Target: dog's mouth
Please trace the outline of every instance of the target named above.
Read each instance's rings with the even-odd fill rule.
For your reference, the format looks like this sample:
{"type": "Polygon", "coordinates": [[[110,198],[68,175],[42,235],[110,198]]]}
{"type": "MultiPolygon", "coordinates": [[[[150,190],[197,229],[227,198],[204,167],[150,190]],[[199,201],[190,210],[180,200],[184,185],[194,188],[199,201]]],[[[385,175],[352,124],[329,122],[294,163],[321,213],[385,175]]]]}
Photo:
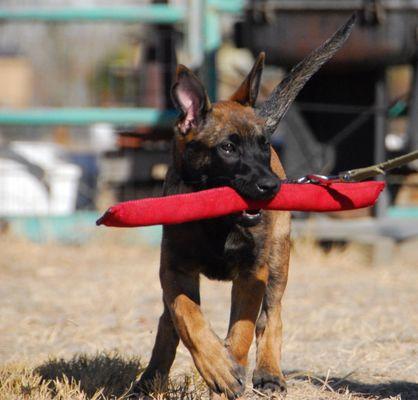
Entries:
{"type": "Polygon", "coordinates": [[[249,209],[251,210],[246,210],[239,214],[238,217],[238,223],[243,226],[248,227],[253,226],[257,224],[261,221],[262,217],[262,210],[258,209],[249,209]]]}

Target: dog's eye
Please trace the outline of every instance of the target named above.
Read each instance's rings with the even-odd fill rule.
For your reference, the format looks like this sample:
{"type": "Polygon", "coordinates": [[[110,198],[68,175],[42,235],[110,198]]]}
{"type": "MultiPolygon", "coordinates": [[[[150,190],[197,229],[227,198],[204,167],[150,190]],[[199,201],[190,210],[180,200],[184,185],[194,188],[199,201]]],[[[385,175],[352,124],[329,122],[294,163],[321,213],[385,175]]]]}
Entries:
{"type": "Polygon", "coordinates": [[[234,153],[236,150],[236,148],[234,144],[230,142],[225,142],[221,144],[221,148],[225,153],[230,154],[234,153]]]}

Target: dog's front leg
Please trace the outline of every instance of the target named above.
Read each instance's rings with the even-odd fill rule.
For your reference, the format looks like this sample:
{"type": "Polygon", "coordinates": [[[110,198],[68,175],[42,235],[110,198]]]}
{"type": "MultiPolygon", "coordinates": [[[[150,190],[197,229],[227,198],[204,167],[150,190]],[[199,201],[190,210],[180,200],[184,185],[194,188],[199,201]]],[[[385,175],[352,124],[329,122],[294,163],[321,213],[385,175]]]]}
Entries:
{"type": "Polygon", "coordinates": [[[228,399],[234,399],[240,396],[244,390],[245,369],[235,361],[222,342],[212,330],[202,314],[200,307],[199,284],[199,276],[197,272],[185,273],[175,271],[167,265],[162,265],[161,274],[161,281],[163,289],[164,299],[170,311],[176,329],[182,341],[191,353],[196,367],[212,391],[226,395],[228,399]]]}
{"type": "MultiPolygon", "coordinates": [[[[233,281],[231,301],[231,310],[228,334],[225,341],[225,345],[238,363],[244,368],[247,366],[248,354],[254,336],[256,319],[257,319],[267,283],[268,277],[268,267],[264,265],[258,268],[255,273],[242,275],[233,281]]],[[[221,400],[225,397],[211,393],[211,400],[221,400]]]]}

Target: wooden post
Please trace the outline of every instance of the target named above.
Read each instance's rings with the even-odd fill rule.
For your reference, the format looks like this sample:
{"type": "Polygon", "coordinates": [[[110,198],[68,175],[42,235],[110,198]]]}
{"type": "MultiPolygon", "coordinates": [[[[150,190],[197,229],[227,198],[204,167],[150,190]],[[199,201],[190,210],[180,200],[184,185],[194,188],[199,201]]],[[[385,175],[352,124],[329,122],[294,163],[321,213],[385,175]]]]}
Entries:
{"type": "MultiPolygon", "coordinates": [[[[375,92],[375,104],[377,110],[375,114],[375,130],[374,153],[374,160],[375,164],[383,163],[386,159],[386,150],[385,146],[386,128],[386,120],[387,96],[386,87],[385,70],[383,69],[379,72],[379,76],[376,83],[375,92]]],[[[389,197],[386,188],[381,195],[375,209],[377,219],[385,216],[386,214],[389,203],[389,197]]],[[[377,180],[383,180],[384,176],[378,176],[377,180]]]]}
{"type": "Polygon", "coordinates": [[[409,110],[409,119],[407,132],[408,136],[408,144],[410,150],[414,150],[418,149],[418,58],[414,62],[413,82],[410,101],[409,110]]]}

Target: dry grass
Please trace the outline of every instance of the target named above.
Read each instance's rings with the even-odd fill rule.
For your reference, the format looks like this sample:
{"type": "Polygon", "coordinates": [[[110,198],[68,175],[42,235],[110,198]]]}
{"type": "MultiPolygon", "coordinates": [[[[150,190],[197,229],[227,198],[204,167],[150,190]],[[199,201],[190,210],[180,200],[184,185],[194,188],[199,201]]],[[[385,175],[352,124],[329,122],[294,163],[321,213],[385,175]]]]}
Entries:
{"type": "MultiPolygon", "coordinates": [[[[158,281],[158,249],[128,244],[118,231],[102,235],[86,246],[75,247],[52,244],[40,246],[8,236],[1,236],[0,282],[0,399],[120,399],[126,399],[133,380],[139,376],[152,348],[158,318],[161,311],[161,291],[158,281]]],[[[371,268],[368,249],[352,247],[328,252],[321,251],[308,240],[294,245],[289,285],[284,303],[284,327],[283,366],[289,382],[288,398],[293,400],[324,399],[336,400],[361,399],[418,399],[418,320],[417,307],[418,257],[415,241],[403,246],[390,265],[371,268]]],[[[206,396],[206,390],[193,370],[190,357],[184,347],[180,346],[172,375],[174,379],[164,397],[171,399],[199,399],[206,396]]],[[[215,329],[221,336],[226,332],[230,285],[202,280],[202,307],[215,329]]],[[[247,397],[260,398],[249,386],[247,397]]]]}
{"type": "MultiPolygon", "coordinates": [[[[77,355],[68,360],[60,359],[50,359],[34,369],[22,364],[9,364],[0,370],[0,399],[7,399],[62,400],[72,399],[77,400],[102,400],[106,399],[119,400],[127,400],[130,396],[132,384],[143,370],[139,359],[133,358],[126,359],[115,353],[91,355],[77,355]]],[[[190,373],[171,381],[164,391],[164,398],[170,400],[194,400],[201,399],[207,391],[196,374],[190,373]]]]}

